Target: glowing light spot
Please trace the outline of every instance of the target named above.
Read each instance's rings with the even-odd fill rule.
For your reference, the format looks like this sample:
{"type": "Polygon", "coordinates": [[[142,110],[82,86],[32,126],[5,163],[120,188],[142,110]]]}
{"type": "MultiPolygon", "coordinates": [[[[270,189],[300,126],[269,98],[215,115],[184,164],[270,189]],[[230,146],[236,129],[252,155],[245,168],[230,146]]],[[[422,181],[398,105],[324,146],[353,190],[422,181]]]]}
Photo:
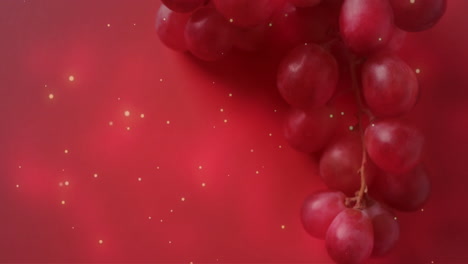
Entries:
{"type": "Polygon", "coordinates": [[[140,114],[140,118],[144,118],[146,116],[143,114],[144,113],[140,114]]]}
{"type": "Polygon", "coordinates": [[[201,186],[204,187],[207,185],[204,183],[202,183],[201,186]]]}
{"type": "Polygon", "coordinates": [[[166,124],[168,124],[169,126],[170,122],[169,119],[168,121],[167,119],[166,124]]]}
{"type": "Polygon", "coordinates": [[[70,182],[69,184],[69,181],[65,181],[64,184],[65,186],[69,186],[70,182]]]}
{"type": "Polygon", "coordinates": [[[181,200],[182,202],[185,201],[185,197],[182,197],[181,200]]]}
{"type": "Polygon", "coordinates": [[[254,149],[251,149],[250,152],[253,153],[254,151],[254,149]]]}
{"type": "Polygon", "coordinates": [[[48,98],[52,100],[53,98],[54,100],[54,94],[50,93],[48,96],[48,98]]]}
{"type": "Polygon", "coordinates": [[[98,241],[99,244],[103,244],[103,240],[101,239],[99,240],[98,241]]]}
{"type": "Polygon", "coordinates": [[[158,170],[161,168],[158,166],[155,168],[158,170]]]}
{"type": "Polygon", "coordinates": [[[163,21],[166,21],[166,18],[164,16],[163,21]]]}
{"type": "Polygon", "coordinates": [[[341,114],[343,117],[345,113],[343,112],[341,112],[341,114]]]}
{"type": "Polygon", "coordinates": [[[382,38],[378,38],[378,41],[382,41],[382,38]]]}
{"type": "Polygon", "coordinates": [[[111,25],[112,24],[107,24],[107,27],[110,27],[111,25]]]}
{"type": "Polygon", "coordinates": [[[142,180],[141,176],[140,178],[139,176],[137,180],[141,182],[142,180]]]}
{"type": "Polygon", "coordinates": [[[147,218],[150,220],[153,218],[150,216],[147,218]]]}
{"type": "Polygon", "coordinates": [[[227,123],[229,121],[226,119],[224,119],[224,123],[227,123]]]}
{"type": "Polygon", "coordinates": [[[74,230],[76,228],[73,226],[70,228],[74,230]]]}
{"type": "Polygon", "coordinates": [[[280,145],[277,147],[281,149],[282,147],[282,145],[280,145]]]}
{"type": "Polygon", "coordinates": [[[397,219],[397,217],[394,217],[395,222],[397,219]]]}
{"type": "Polygon", "coordinates": [[[272,27],[273,25],[274,24],[270,22],[268,25],[270,26],[268,27],[272,27]]]}
{"type": "Polygon", "coordinates": [[[63,205],[65,205],[66,201],[65,203],[65,200],[62,200],[61,203],[63,205]]]}
{"type": "Polygon", "coordinates": [[[126,110],[125,112],[124,110],[124,116],[129,117],[130,115],[130,111],[126,110]]]}
{"type": "Polygon", "coordinates": [[[172,213],[175,211],[172,209],[169,211],[172,213]]]}
{"type": "Polygon", "coordinates": [[[16,188],[19,188],[21,186],[18,184],[16,184],[16,188]]]}
{"type": "Polygon", "coordinates": [[[424,212],[424,208],[423,209],[422,207],[421,212],[424,212]]]}
{"type": "Polygon", "coordinates": [[[416,69],[415,70],[416,74],[420,74],[421,72],[422,71],[418,68],[416,69]]]}
{"type": "Polygon", "coordinates": [[[272,135],[272,133],[267,134],[271,137],[272,135]]]}
{"type": "Polygon", "coordinates": [[[224,112],[224,109],[222,108],[221,107],[220,112],[224,112]]]}
{"type": "Polygon", "coordinates": [[[285,229],[285,225],[281,225],[281,229],[285,230],[283,229],[285,229]]]}
{"type": "Polygon", "coordinates": [[[68,148],[67,150],[66,148],[64,151],[65,154],[68,154],[69,152],[68,148]]]}
{"type": "Polygon", "coordinates": [[[287,17],[288,17],[288,13],[285,13],[284,16],[287,17]]]}
{"type": "Polygon", "coordinates": [[[410,3],[413,4],[414,4],[416,0],[410,0],[410,3]]]}
{"type": "Polygon", "coordinates": [[[163,82],[163,79],[161,78],[158,80],[161,82],[163,82]]]}
{"type": "Polygon", "coordinates": [[[126,127],[126,129],[128,132],[131,128],[130,127],[126,127]]]}
{"type": "Polygon", "coordinates": [[[68,78],[70,82],[73,82],[75,79],[76,78],[72,75],[70,75],[69,78],[68,78]]]}
{"type": "Polygon", "coordinates": [[[169,244],[172,244],[172,241],[168,241],[169,244]]]}
{"type": "Polygon", "coordinates": [[[20,165],[17,167],[20,169],[23,167],[20,165]]]}
{"type": "Polygon", "coordinates": [[[330,114],[329,117],[332,118],[335,116],[332,114],[330,114]]]}
{"type": "Polygon", "coordinates": [[[203,168],[200,164],[198,168],[200,170],[203,168]]]}
{"type": "Polygon", "coordinates": [[[275,108],[274,110],[275,114],[277,111],[275,108]]]}
{"type": "Polygon", "coordinates": [[[352,131],[354,130],[354,127],[353,126],[349,126],[349,130],[352,131]]]}
{"type": "Polygon", "coordinates": [[[119,101],[122,99],[119,97],[116,99],[119,101]]]}
{"type": "Polygon", "coordinates": [[[163,221],[163,219],[160,219],[161,224],[163,221]]]}
{"type": "Polygon", "coordinates": [[[258,170],[254,173],[259,174],[259,171],[258,170]]]}
{"type": "Polygon", "coordinates": [[[133,23],[133,26],[136,26],[136,23],[133,23]]]}
{"type": "Polygon", "coordinates": [[[109,126],[113,126],[113,121],[109,121],[108,125],[109,123],[109,126]]]}
{"type": "Polygon", "coordinates": [[[93,176],[94,178],[98,178],[98,174],[96,173],[94,173],[93,176]]]}
{"type": "Polygon", "coordinates": [[[229,20],[230,23],[233,23],[234,21],[231,17],[229,20]]]}
{"type": "Polygon", "coordinates": [[[234,95],[231,93],[229,93],[229,97],[232,97],[234,95]]]}

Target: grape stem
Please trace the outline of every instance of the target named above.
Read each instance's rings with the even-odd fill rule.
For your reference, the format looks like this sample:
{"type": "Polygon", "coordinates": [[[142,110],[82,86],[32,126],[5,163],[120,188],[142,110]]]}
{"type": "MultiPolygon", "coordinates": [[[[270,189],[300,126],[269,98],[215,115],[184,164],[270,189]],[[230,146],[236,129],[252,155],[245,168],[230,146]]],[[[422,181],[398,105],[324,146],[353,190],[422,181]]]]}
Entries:
{"type": "Polygon", "coordinates": [[[348,53],[348,59],[350,68],[350,72],[352,80],[352,85],[355,95],[359,110],[358,117],[358,123],[359,133],[361,138],[362,148],[362,158],[361,165],[358,171],[359,175],[360,173],[361,184],[360,188],[355,197],[356,201],[354,208],[358,209],[362,209],[366,207],[365,200],[365,195],[367,195],[368,188],[367,188],[365,172],[365,168],[367,161],[367,154],[365,146],[364,135],[363,123],[362,118],[363,114],[368,114],[365,109],[361,98],[361,92],[356,73],[356,64],[355,55],[348,53]]]}

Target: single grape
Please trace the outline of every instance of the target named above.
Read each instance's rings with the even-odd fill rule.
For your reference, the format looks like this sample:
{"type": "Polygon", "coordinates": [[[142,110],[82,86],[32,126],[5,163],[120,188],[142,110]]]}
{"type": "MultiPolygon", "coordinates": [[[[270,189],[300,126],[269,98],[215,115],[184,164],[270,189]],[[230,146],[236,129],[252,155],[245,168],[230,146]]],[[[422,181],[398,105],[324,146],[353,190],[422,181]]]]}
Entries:
{"type": "Polygon", "coordinates": [[[419,90],[417,77],[413,70],[402,60],[395,55],[385,54],[378,54],[367,60],[362,69],[362,89],[365,100],[371,111],[377,116],[385,117],[401,115],[412,109],[417,100],[419,90]]]}
{"type": "Polygon", "coordinates": [[[187,50],[184,34],[186,25],[190,17],[190,14],[185,14],[177,13],[172,11],[162,4],[159,9],[156,16],[156,31],[161,41],[168,47],[178,51],[183,51],[187,50]]]}
{"type": "Polygon", "coordinates": [[[291,3],[298,7],[310,7],[318,5],[322,0],[289,0],[291,3]]]}
{"type": "Polygon", "coordinates": [[[291,146],[300,151],[311,153],[321,150],[328,142],[333,135],[336,125],[337,118],[330,118],[330,116],[336,115],[331,108],[326,107],[307,113],[298,109],[292,109],[285,122],[284,131],[285,137],[291,146]]]}
{"type": "Polygon", "coordinates": [[[326,234],[326,246],[328,253],[333,260],[341,264],[357,264],[362,263],[369,258],[372,252],[374,241],[372,222],[368,215],[364,212],[360,210],[347,208],[340,213],[336,217],[332,222],[326,234]]]}
{"type": "Polygon", "coordinates": [[[379,167],[385,171],[393,173],[402,173],[407,172],[416,167],[416,165],[420,162],[424,140],[422,134],[416,129],[410,126],[394,120],[388,120],[384,121],[379,121],[368,126],[365,132],[365,143],[368,155],[373,162],[379,167]]]}
{"type": "Polygon", "coordinates": [[[256,1],[248,0],[213,0],[214,4],[219,12],[229,21],[234,24],[243,27],[250,27],[266,23],[276,9],[280,7],[284,2],[284,0],[254,0],[256,1]]]}
{"type": "MultiPolygon", "coordinates": [[[[329,188],[339,190],[351,196],[360,189],[361,181],[360,170],[362,162],[362,143],[358,133],[354,132],[329,145],[324,151],[319,162],[319,171],[322,179],[329,188]]],[[[370,162],[367,162],[365,168],[366,183],[370,184],[375,173],[375,169],[370,162]]]]}
{"type": "Polygon", "coordinates": [[[360,54],[369,54],[385,46],[385,45],[389,40],[394,27],[393,24],[393,15],[391,7],[388,2],[388,0],[345,0],[342,7],[339,22],[340,20],[340,32],[345,42],[350,48],[353,51],[360,54]]]}
{"type": "Polygon", "coordinates": [[[394,246],[399,238],[400,230],[399,225],[393,213],[388,209],[382,206],[379,202],[375,201],[369,201],[368,206],[365,211],[371,219],[373,227],[374,235],[374,245],[372,253],[373,256],[380,256],[384,255],[390,251],[394,246]]]}
{"type": "Polygon", "coordinates": [[[209,61],[219,60],[231,51],[235,37],[235,33],[231,25],[227,22],[225,20],[214,8],[205,7],[199,9],[193,13],[186,26],[185,31],[185,39],[189,50],[198,58],[209,61]]]}
{"type": "Polygon", "coordinates": [[[420,209],[425,204],[429,197],[431,186],[429,178],[426,172],[422,166],[420,166],[409,172],[401,174],[396,174],[384,173],[375,179],[375,181],[370,189],[372,193],[376,192],[376,196],[380,197],[383,201],[393,208],[402,211],[414,211],[420,209]]]}
{"type": "Polygon", "coordinates": [[[325,105],[335,91],[338,79],[338,67],[334,57],[321,47],[313,43],[308,45],[301,45],[294,49],[284,58],[279,67],[277,82],[278,89],[285,100],[294,107],[305,110],[319,107],[325,105]]]}
{"type": "Polygon", "coordinates": [[[447,0],[390,0],[390,3],[393,9],[395,16],[395,24],[400,28],[406,31],[415,32],[426,30],[434,26],[438,22],[445,12],[447,4],[447,0]]]}
{"type": "Polygon", "coordinates": [[[168,7],[170,9],[176,12],[185,13],[194,11],[197,8],[201,6],[205,3],[205,0],[162,0],[162,3],[168,7]]]}
{"type": "Polygon", "coordinates": [[[310,235],[320,239],[324,239],[327,231],[332,221],[339,213],[345,209],[345,196],[343,193],[336,191],[321,191],[312,194],[306,198],[303,204],[301,212],[301,218],[304,228],[310,235]]]}

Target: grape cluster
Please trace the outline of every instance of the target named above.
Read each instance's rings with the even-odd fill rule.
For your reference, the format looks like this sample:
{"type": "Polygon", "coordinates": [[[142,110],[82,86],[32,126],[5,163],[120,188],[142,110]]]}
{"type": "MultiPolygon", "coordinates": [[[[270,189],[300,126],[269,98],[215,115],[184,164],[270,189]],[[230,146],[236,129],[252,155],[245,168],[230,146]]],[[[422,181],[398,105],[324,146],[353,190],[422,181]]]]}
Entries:
{"type": "Polygon", "coordinates": [[[272,51],[283,56],[277,71],[277,88],[284,100],[292,107],[285,123],[285,137],[293,148],[306,153],[316,153],[319,158],[319,175],[329,189],[311,194],[304,202],[301,213],[303,227],[313,237],[324,239],[329,256],[338,263],[361,263],[370,257],[384,255],[394,246],[399,236],[399,225],[392,210],[413,211],[420,209],[429,197],[430,181],[421,160],[423,149],[423,136],[416,128],[399,117],[409,112],[418,101],[419,87],[415,72],[396,55],[407,33],[427,30],[436,24],[445,12],[447,0],[163,0],[156,19],[156,28],[161,41],[171,48],[180,51],[187,51],[202,60],[213,61],[221,59],[234,49],[250,52],[272,51]]]}

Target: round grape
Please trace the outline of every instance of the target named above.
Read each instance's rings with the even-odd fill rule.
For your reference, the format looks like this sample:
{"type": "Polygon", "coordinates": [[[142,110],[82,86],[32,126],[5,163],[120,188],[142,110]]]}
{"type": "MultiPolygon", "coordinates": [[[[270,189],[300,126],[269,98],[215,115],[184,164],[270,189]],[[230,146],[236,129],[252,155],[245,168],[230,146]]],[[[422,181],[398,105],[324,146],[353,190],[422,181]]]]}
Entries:
{"type": "Polygon", "coordinates": [[[414,168],[419,162],[421,158],[424,138],[421,133],[414,128],[400,122],[393,120],[387,120],[385,121],[381,121],[368,126],[365,132],[365,143],[368,155],[376,165],[385,171],[393,173],[402,173],[407,172],[414,168]]]}
{"type": "Polygon", "coordinates": [[[428,175],[422,166],[418,166],[417,168],[409,172],[401,174],[395,174],[385,173],[376,178],[375,182],[370,191],[376,192],[378,197],[379,195],[382,200],[390,206],[401,211],[414,211],[420,209],[425,204],[429,197],[431,186],[428,175]]]}
{"type": "Polygon", "coordinates": [[[395,16],[395,24],[402,29],[406,31],[415,32],[426,30],[434,26],[438,22],[445,12],[447,4],[447,0],[390,0],[390,3],[393,9],[395,16]]]}
{"type": "Polygon", "coordinates": [[[186,25],[190,17],[190,14],[183,14],[174,12],[169,9],[164,5],[161,5],[157,13],[156,20],[156,31],[161,41],[168,47],[178,51],[183,51],[187,50],[184,34],[186,25]]]}
{"type": "Polygon", "coordinates": [[[331,55],[320,46],[313,44],[301,45],[293,50],[284,58],[279,67],[277,80],[277,84],[279,91],[285,100],[294,107],[305,110],[319,107],[325,105],[335,91],[338,80],[338,67],[336,62],[332,55],[331,55]]]}
{"type": "Polygon", "coordinates": [[[185,13],[193,11],[204,4],[205,0],[162,0],[162,3],[168,7],[170,9],[176,12],[185,13]]]}
{"type": "Polygon", "coordinates": [[[345,196],[343,193],[335,191],[321,191],[310,195],[304,201],[301,212],[301,217],[302,223],[306,231],[312,236],[320,239],[324,239],[327,231],[332,221],[339,213],[345,209],[345,196]]]}
{"type": "Polygon", "coordinates": [[[339,20],[340,22],[340,32],[345,42],[350,48],[353,51],[360,54],[368,54],[384,47],[389,40],[394,27],[393,22],[393,15],[391,7],[387,0],[345,0],[342,7],[339,20]]]}
{"type": "Polygon", "coordinates": [[[308,113],[298,109],[292,109],[285,123],[284,130],[285,137],[291,146],[300,151],[310,153],[318,151],[324,147],[328,142],[333,134],[336,126],[336,118],[329,118],[334,112],[329,108],[322,108],[315,111],[308,113]]]}
{"type": "Polygon", "coordinates": [[[373,227],[374,235],[374,245],[372,253],[373,256],[380,256],[384,255],[390,251],[394,246],[398,240],[400,232],[400,228],[395,216],[391,211],[384,207],[377,201],[369,201],[368,207],[365,210],[365,211],[371,219],[373,227]]]}
{"type": "Polygon", "coordinates": [[[194,12],[187,23],[185,30],[185,39],[189,50],[198,58],[209,61],[219,60],[231,51],[235,37],[235,33],[231,26],[224,19],[214,8],[204,7],[206,8],[201,8],[194,12]]]}
{"type": "Polygon", "coordinates": [[[387,117],[400,115],[405,113],[412,109],[417,100],[418,94],[418,81],[415,73],[406,63],[394,55],[386,54],[380,54],[370,58],[364,65],[362,69],[362,89],[365,100],[371,111],[377,116],[387,117]]]}
{"type": "MultiPolygon", "coordinates": [[[[320,176],[329,188],[339,190],[350,196],[360,189],[361,181],[360,170],[362,162],[362,143],[359,134],[355,132],[347,136],[340,139],[326,148],[323,153],[320,160],[319,165],[320,176]]],[[[366,182],[371,183],[373,177],[374,171],[372,164],[368,162],[365,167],[366,182]]]]}
{"type": "Polygon", "coordinates": [[[328,253],[332,259],[338,263],[354,264],[358,264],[363,262],[370,257],[373,248],[374,240],[372,221],[366,213],[360,210],[347,208],[340,213],[336,217],[332,222],[326,234],[326,246],[328,253]]]}

